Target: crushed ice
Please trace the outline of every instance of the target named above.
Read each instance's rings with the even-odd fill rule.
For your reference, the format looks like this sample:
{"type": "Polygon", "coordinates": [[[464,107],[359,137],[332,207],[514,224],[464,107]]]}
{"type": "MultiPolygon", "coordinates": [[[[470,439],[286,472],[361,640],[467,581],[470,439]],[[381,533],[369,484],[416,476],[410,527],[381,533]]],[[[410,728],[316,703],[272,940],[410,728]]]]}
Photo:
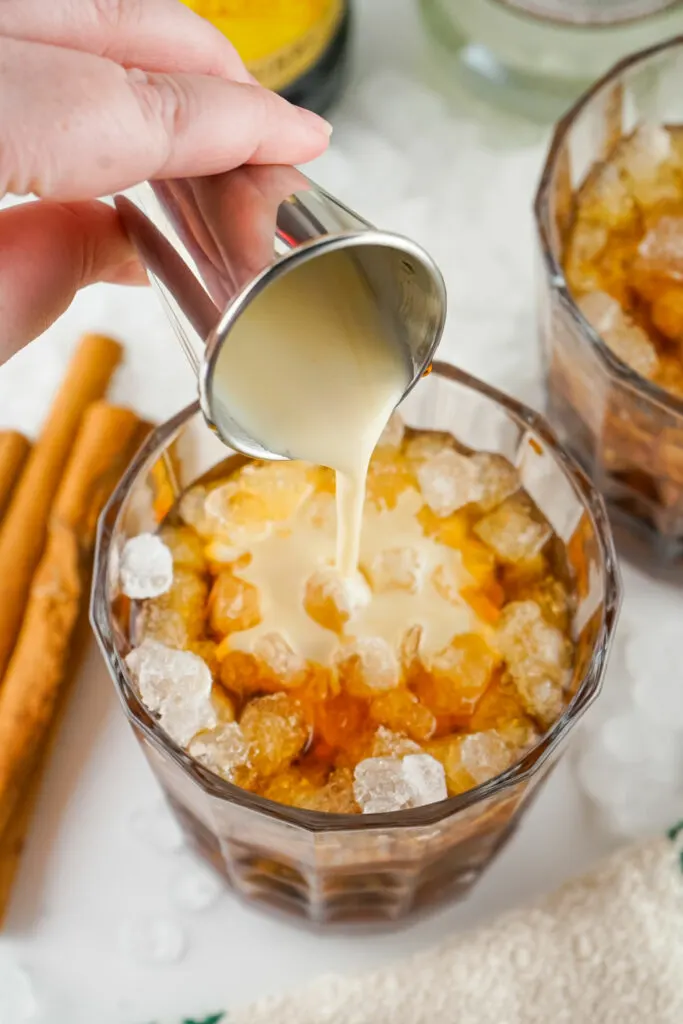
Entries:
{"type": "Polygon", "coordinates": [[[122,592],[130,598],[138,600],[157,597],[167,592],[171,587],[173,580],[173,558],[170,550],[159,537],[151,533],[143,533],[129,539],[124,545],[120,559],[119,572],[122,592]]]}
{"type": "Polygon", "coordinates": [[[201,658],[191,652],[174,649],[154,640],[147,639],[126,656],[126,664],[136,682],[142,700],[148,709],[158,714],[160,723],[170,737],[183,747],[201,730],[213,728],[216,723],[216,713],[211,699],[212,677],[209,668],[201,658]]]}
{"type": "Polygon", "coordinates": [[[394,757],[374,757],[365,759],[357,764],[354,771],[354,796],[363,813],[383,813],[413,808],[445,799],[447,795],[444,767],[429,754],[407,754],[401,759],[394,757]]]}

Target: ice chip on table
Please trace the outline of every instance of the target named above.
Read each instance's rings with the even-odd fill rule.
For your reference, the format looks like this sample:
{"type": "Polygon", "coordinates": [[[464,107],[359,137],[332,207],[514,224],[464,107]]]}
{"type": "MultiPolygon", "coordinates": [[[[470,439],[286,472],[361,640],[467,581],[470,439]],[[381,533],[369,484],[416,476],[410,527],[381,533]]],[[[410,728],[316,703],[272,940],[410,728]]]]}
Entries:
{"type": "Polygon", "coordinates": [[[249,745],[243,734],[241,727],[235,722],[228,722],[196,735],[188,747],[189,754],[205,766],[228,781],[234,781],[236,769],[249,766],[249,745]]]}
{"type": "Polygon", "coordinates": [[[380,724],[375,735],[372,746],[372,758],[385,758],[390,757],[401,758],[409,754],[420,754],[422,751],[419,745],[407,736],[395,732],[380,724]]]}
{"type": "Polygon", "coordinates": [[[253,652],[272,672],[275,676],[285,684],[290,684],[305,671],[306,663],[304,659],[296,653],[282,635],[273,631],[263,635],[258,639],[253,652]]]}
{"type": "Polygon", "coordinates": [[[166,803],[162,801],[135,809],[130,816],[129,822],[131,830],[142,843],[157,852],[173,854],[182,849],[184,845],[184,839],[181,829],[166,803]]]}
{"type": "Polygon", "coordinates": [[[334,632],[341,632],[346,624],[353,618],[354,614],[369,604],[372,594],[365,578],[359,572],[350,577],[343,576],[334,566],[325,566],[315,571],[306,582],[304,597],[304,607],[309,616],[320,625],[334,632]]]}
{"type": "Polygon", "coordinates": [[[400,677],[399,663],[396,655],[388,643],[382,637],[359,637],[346,644],[336,652],[335,661],[340,680],[347,692],[354,696],[367,697],[392,689],[398,685],[400,677]]]}
{"type": "Polygon", "coordinates": [[[173,583],[173,560],[172,553],[159,537],[150,533],[144,533],[131,538],[125,543],[121,555],[119,571],[122,592],[132,599],[154,598],[167,592],[173,583]]]}
{"type": "Polygon", "coordinates": [[[181,926],[174,920],[162,917],[141,917],[130,919],[123,924],[120,931],[120,945],[122,950],[136,965],[149,966],[176,964],[182,960],[187,948],[186,936],[181,926]]]}
{"type": "Polygon", "coordinates": [[[377,447],[400,448],[403,441],[405,431],[405,427],[401,416],[395,411],[390,418],[379,439],[377,447]]]}
{"type": "Polygon", "coordinates": [[[211,700],[212,678],[209,668],[201,658],[190,652],[175,649],[153,640],[144,640],[140,646],[132,650],[126,658],[126,665],[135,680],[142,701],[149,710],[158,714],[160,723],[169,736],[183,747],[200,731],[213,728],[216,723],[216,712],[211,700]]]}
{"type": "Polygon", "coordinates": [[[406,755],[402,760],[403,773],[413,794],[412,801],[412,806],[419,806],[447,799],[447,790],[443,765],[430,755],[423,753],[406,755]]]}
{"type": "Polygon", "coordinates": [[[302,751],[309,739],[309,730],[300,704],[283,692],[251,700],[243,712],[240,723],[245,738],[249,744],[250,762],[259,774],[268,776],[288,766],[302,751]]]}
{"type": "Polygon", "coordinates": [[[481,489],[481,495],[477,502],[480,507],[486,511],[492,510],[517,491],[521,485],[518,473],[514,466],[504,457],[498,454],[484,452],[473,455],[470,460],[475,468],[481,489]]]}
{"type": "Polygon", "coordinates": [[[415,548],[407,547],[398,547],[383,550],[377,553],[367,567],[373,591],[379,593],[395,590],[403,590],[414,594],[419,592],[425,567],[425,560],[423,552],[415,548]]]}
{"type": "Polygon", "coordinates": [[[257,625],[261,619],[259,593],[257,587],[227,569],[221,572],[216,578],[211,593],[209,619],[212,629],[221,636],[225,636],[233,632],[247,630],[257,625]]]}
{"type": "Polygon", "coordinates": [[[632,321],[615,299],[603,292],[597,291],[586,294],[579,299],[577,304],[584,316],[614,354],[638,374],[650,379],[658,369],[659,361],[656,350],[645,331],[632,321]]]}
{"type": "Polygon", "coordinates": [[[194,860],[188,859],[188,863],[182,867],[171,880],[169,895],[172,903],[178,910],[193,913],[204,911],[215,905],[224,891],[224,884],[216,873],[194,860]]]}
{"type": "Polygon", "coordinates": [[[426,503],[435,514],[442,517],[449,516],[458,509],[468,504],[479,501],[483,496],[484,492],[477,466],[471,458],[464,456],[453,450],[446,450],[429,458],[418,466],[417,473],[420,489],[426,503]]]}
{"type": "Polygon", "coordinates": [[[552,531],[549,525],[537,521],[522,507],[517,504],[514,499],[508,499],[474,525],[474,533],[503,560],[513,563],[520,563],[529,561],[539,554],[552,535],[552,531]]]}
{"type": "Polygon", "coordinates": [[[413,791],[409,782],[404,773],[401,760],[390,758],[369,758],[358,763],[354,770],[354,792],[355,798],[363,813],[369,814],[391,812],[412,807],[413,791]]]}

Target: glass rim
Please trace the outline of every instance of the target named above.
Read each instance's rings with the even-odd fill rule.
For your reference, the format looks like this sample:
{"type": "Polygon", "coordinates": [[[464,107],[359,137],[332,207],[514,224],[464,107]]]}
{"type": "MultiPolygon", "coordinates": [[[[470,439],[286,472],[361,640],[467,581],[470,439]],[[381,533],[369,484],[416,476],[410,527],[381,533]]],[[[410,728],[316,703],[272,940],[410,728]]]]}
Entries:
{"type": "Polygon", "coordinates": [[[653,403],[678,416],[683,416],[683,400],[638,374],[614,354],[597,331],[584,316],[573,297],[562,266],[554,252],[550,210],[551,188],[559,161],[564,151],[564,143],[582,112],[604,91],[615,85],[624,73],[664,53],[680,49],[683,54],[683,33],[627,56],[616,63],[600,78],[586,90],[555,125],[535,196],[533,207],[535,224],[540,244],[544,270],[551,289],[576,327],[589,341],[593,349],[611,374],[630,390],[646,397],[653,403]]]}
{"type": "Polygon", "coordinates": [[[412,809],[374,814],[339,814],[304,810],[272,801],[227,782],[197,762],[165,733],[140,699],[115,644],[110,604],[107,595],[110,549],[122,506],[135,480],[181,428],[202,411],[196,401],[153,430],[134,457],[101,514],[98,524],[90,613],[91,624],[125,712],[159,753],[169,758],[208,795],[313,833],[408,829],[433,826],[536,776],[600,692],[606,661],[621,602],[621,583],[615,548],[603,499],[582,469],[564,449],[543,417],[513,398],[448,363],[434,361],[432,374],[477,392],[504,408],[520,428],[533,430],[551,450],[590,518],[605,578],[601,620],[583,676],[572,699],[560,717],[528,751],[506,771],[464,793],[412,809]]]}

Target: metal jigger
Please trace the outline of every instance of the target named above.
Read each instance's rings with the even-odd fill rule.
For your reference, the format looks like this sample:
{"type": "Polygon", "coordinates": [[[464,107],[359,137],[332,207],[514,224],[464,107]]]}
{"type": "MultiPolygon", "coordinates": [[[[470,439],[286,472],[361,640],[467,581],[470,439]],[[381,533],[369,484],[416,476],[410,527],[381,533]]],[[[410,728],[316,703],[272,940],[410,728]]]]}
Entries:
{"type": "Polygon", "coordinates": [[[213,380],[218,361],[228,360],[222,371],[230,371],[230,332],[239,317],[246,316],[262,294],[281,275],[295,274],[302,263],[345,250],[366,282],[393,339],[400,346],[411,372],[407,393],[430,364],[444,327],[446,304],[445,285],[437,266],[419,245],[400,236],[379,231],[290,166],[246,166],[220,175],[143,184],[115,200],[120,216],[162,300],[182,346],[198,378],[200,404],[207,422],[229,446],[250,456],[272,459],[284,458],[284,454],[268,450],[235,419],[214,403],[213,380]]]}

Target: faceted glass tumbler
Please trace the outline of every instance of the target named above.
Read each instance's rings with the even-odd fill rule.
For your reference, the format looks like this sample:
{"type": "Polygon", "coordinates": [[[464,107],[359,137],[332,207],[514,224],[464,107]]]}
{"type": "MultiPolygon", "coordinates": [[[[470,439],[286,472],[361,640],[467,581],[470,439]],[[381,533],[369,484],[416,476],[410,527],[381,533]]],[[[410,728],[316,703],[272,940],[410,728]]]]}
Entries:
{"type": "Polygon", "coordinates": [[[612,353],[581,313],[571,295],[562,267],[564,249],[570,228],[577,193],[593,165],[606,159],[620,138],[631,133],[639,123],[672,126],[683,124],[683,36],[676,40],[624,60],[586,94],[556,127],[536,197],[535,210],[540,255],[538,283],[540,330],[547,390],[547,415],[558,436],[591,477],[604,496],[619,539],[634,557],[666,564],[683,555],[683,401],[636,374],[612,353]]]}
{"type": "Polygon", "coordinates": [[[573,627],[577,653],[571,702],[562,716],[523,759],[500,776],[461,795],[411,810],[376,815],[336,815],[307,811],[277,804],[227,783],[204,768],[168,738],[139,699],[123,660],[130,649],[127,618],[116,591],[120,551],[127,538],[154,529],[185,488],[232,454],[213,435],[194,405],[154,431],[127,471],[100,520],[91,613],[94,628],[127,717],[189,841],[244,897],[284,907],[314,921],[397,919],[414,910],[465,894],[520,822],[529,803],[563,751],[572,728],[598,694],[618,613],[620,585],[609,525],[601,498],[556,442],[542,418],[505,396],[447,365],[437,365],[409,396],[400,409],[411,427],[449,431],[467,448],[500,453],[516,465],[525,487],[564,542],[578,597],[573,627]]]}

